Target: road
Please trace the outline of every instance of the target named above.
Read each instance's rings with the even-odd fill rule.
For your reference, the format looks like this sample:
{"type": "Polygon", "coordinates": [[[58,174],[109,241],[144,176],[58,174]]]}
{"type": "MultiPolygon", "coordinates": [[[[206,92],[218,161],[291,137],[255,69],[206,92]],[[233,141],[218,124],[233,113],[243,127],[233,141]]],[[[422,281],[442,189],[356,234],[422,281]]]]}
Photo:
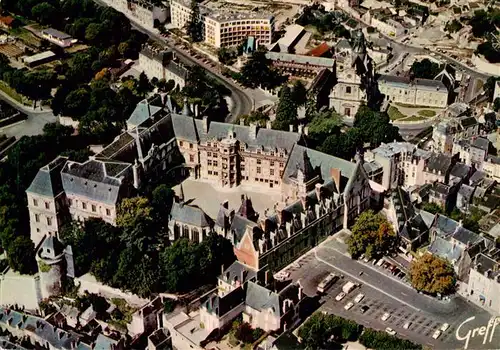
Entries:
{"type": "MultiPolygon", "coordinates": [[[[205,68],[208,74],[219,81],[223,85],[231,91],[231,95],[232,103],[230,107],[230,115],[226,118],[226,122],[233,122],[237,116],[251,113],[253,102],[248,92],[243,89],[238,85],[218,72],[212,67],[196,59],[191,56],[172,40],[163,37],[159,34],[151,31],[135,21],[135,18],[127,16],[131,22],[133,28],[149,36],[153,40],[159,42],[168,47],[176,53],[181,60],[191,65],[196,64],[205,68]]],[[[95,2],[103,6],[110,6],[102,1],[95,0],[95,2]]]]}
{"type": "MultiPolygon", "coordinates": [[[[405,282],[387,273],[381,268],[370,263],[358,262],[345,255],[339,247],[335,238],[328,240],[306,255],[300,258],[300,268],[290,267],[286,269],[294,281],[300,280],[306,294],[310,296],[316,296],[316,285],[330,272],[335,272],[343,277],[333,285],[321,299],[322,305],[319,310],[345,317],[372,328],[382,330],[389,327],[395,330],[398,336],[435,348],[460,348],[464,346],[463,336],[469,331],[480,326],[486,326],[491,317],[489,313],[458,296],[446,302],[418,293],[405,282]],[[356,283],[360,286],[349,294],[340,302],[335,300],[335,296],[340,292],[342,287],[348,280],[356,283]],[[362,293],[366,296],[362,301],[349,310],[345,310],[344,306],[353,299],[358,293],[362,293]],[[451,327],[436,340],[432,338],[432,333],[444,323],[449,323],[451,327]],[[390,318],[386,321],[382,321],[381,316],[386,312],[390,313],[390,318]],[[407,322],[413,322],[408,330],[401,327],[407,322]],[[370,308],[364,313],[360,312],[362,304],[370,308]],[[461,339],[457,338],[457,330],[461,339]]],[[[483,345],[483,337],[477,336],[469,341],[469,349],[483,349],[492,348],[493,343],[500,340],[500,331],[498,331],[490,345],[487,341],[483,345]]]]}

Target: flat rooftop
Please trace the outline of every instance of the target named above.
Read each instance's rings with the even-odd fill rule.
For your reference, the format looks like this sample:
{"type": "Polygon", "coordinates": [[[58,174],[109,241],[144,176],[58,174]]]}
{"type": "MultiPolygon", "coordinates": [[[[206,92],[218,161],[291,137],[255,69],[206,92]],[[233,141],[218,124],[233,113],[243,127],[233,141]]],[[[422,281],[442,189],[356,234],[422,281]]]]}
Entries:
{"type": "MultiPolygon", "coordinates": [[[[208,182],[188,179],[182,183],[185,201],[189,201],[190,205],[194,205],[198,206],[213,219],[217,218],[219,210],[220,204],[228,199],[230,209],[238,210],[241,204],[241,195],[247,195],[251,200],[255,211],[259,213],[262,218],[266,209],[272,209],[275,203],[281,201],[281,196],[279,191],[272,191],[264,186],[262,188],[252,187],[245,185],[230,189],[224,189],[220,188],[215,185],[208,182]]],[[[180,193],[180,184],[173,188],[178,196],[180,193]]]]}
{"type": "Polygon", "coordinates": [[[167,322],[173,325],[174,328],[187,339],[193,343],[199,345],[202,341],[206,339],[209,334],[207,330],[200,327],[201,322],[199,313],[191,314],[189,316],[183,312],[167,317],[167,322]]]}

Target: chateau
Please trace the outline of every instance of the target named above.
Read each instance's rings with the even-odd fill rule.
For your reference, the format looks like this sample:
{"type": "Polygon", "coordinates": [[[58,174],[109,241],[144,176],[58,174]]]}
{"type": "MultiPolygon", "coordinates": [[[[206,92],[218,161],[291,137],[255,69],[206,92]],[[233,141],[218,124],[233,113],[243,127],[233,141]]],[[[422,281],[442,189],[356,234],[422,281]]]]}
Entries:
{"type": "Polygon", "coordinates": [[[178,114],[167,95],[140,102],[127,122],[128,129],[100,152],[82,164],[60,157],[41,168],[27,191],[32,238],[36,246],[46,235],[57,237],[61,226],[70,219],[83,221],[94,216],[114,225],[118,205],[122,199],[136,195],[137,191],[152,179],[179,176],[199,180],[218,189],[229,190],[241,185],[259,186],[263,191],[271,191],[281,197],[280,201],[260,215],[254,211],[248,197],[236,214],[225,205],[221,206],[221,212],[215,220],[207,216],[202,209],[177,201],[170,212],[169,239],[184,237],[200,242],[213,230],[231,239],[238,260],[256,270],[267,269],[277,270],[317,244],[337,229],[351,225],[358,214],[369,207],[371,190],[360,156],[355,164],[305,147],[305,135],[300,132],[288,132],[264,128],[209,121],[206,117],[199,119],[194,116],[186,101],[182,113],[178,114]]]}

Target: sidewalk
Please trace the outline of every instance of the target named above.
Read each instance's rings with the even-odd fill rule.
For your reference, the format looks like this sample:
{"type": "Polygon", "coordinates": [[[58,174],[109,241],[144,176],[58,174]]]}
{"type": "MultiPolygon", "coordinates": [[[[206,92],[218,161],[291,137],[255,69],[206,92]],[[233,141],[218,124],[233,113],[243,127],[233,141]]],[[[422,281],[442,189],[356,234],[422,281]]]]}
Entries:
{"type": "MultiPolygon", "coordinates": [[[[0,90],[0,99],[10,104],[14,107],[27,114],[32,114],[43,113],[47,114],[53,111],[49,108],[51,107],[44,106],[42,110],[38,109],[41,107],[38,107],[36,110],[32,107],[23,104],[17,101],[10,96],[6,93],[4,91],[0,90]]],[[[39,106],[40,105],[38,103],[37,106],[39,106]]]]}

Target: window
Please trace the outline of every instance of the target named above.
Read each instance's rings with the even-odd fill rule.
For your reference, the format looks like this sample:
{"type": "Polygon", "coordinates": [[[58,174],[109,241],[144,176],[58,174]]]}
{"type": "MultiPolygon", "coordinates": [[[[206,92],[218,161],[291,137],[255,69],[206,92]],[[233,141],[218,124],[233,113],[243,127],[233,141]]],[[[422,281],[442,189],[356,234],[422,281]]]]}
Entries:
{"type": "Polygon", "coordinates": [[[107,208],[106,210],[106,214],[107,216],[111,216],[111,210],[107,208]]]}
{"type": "Polygon", "coordinates": [[[284,167],[284,163],[282,162],[280,162],[280,168],[283,168],[284,167]]]}
{"type": "Polygon", "coordinates": [[[261,167],[257,167],[257,174],[260,174],[261,172],[261,167]]]}
{"type": "Polygon", "coordinates": [[[68,200],[68,202],[70,206],[73,205],[73,201],[70,197],[68,200]]]}
{"type": "Polygon", "coordinates": [[[218,174],[217,170],[216,172],[215,170],[213,173],[214,176],[217,176],[218,174]]]}
{"type": "Polygon", "coordinates": [[[274,161],[270,161],[270,166],[274,166],[274,161]]]}
{"type": "Polygon", "coordinates": [[[34,206],[38,206],[38,200],[33,198],[33,204],[34,206]]]}
{"type": "Polygon", "coordinates": [[[194,155],[191,155],[189,156],[190,162],[194,162],[194,155]]]}
{"type": "Polygon", "coordinates": [[[271,176],[274,175],[274,169],[270,169],[270,174],[271,176]]]}
{"type": "Polygon", "coordinates": [[[217,161],[213,161],[213,166],[218,166],[218,162],[217,161]]]}
{"type": "Polygon", "coordinates": [[[211,152],[207,152],[207,156],[210,157],[211,157],[212,153],[211,155],[211,152]]]}
{"type": "Polygon", "coordinates": [[[40,222],[40,215],[39,214],[35,214],[35,220],[36,222],[40,222]]]}
{"type": "Polygon", "coordinates": [[[179,141],[179,146],[182,147],[183,147],[183,141],[179,141]]]}
{"type": "Polygon", "coordinates": [[[208,170],[208,175],[212,175],[212,171],[210,170],[208,170]]]}
{"type": "Polygon", "coordinates": [[[91,207],[92,212],[96,212],[96,205],[92,204],[91,207]]]}
{"type": "Polygon", "coordinates": [[[210,160],[207,161],[208,166],[211,166],[212,165],[212,161],[210,160]]]}
{"type": "Polygon", "coordinates": [[[46,209],[50,209],[50,203],[49,202],[45,202],[45,207],[46,209]]]}
{"type": "Polygon", "coordinates": [[[82,207],[83,209],[87,209],[87,204],[84,202],[82,202],[82,207]]]}
{"type": "Polygon", "coordinates": [[[346,93],[349,94],[351,93],[351,87],[349,86],[347,87],[346,88],[346,93]]]}
{"type": "Polygon", "coordinates": [[[261,159],[257,159],[257,164],[261,165],[259,164],[261,164],[261,159]]]}
{"type": "Polygon", "coordinates": [[[190,150],[191,149],[193,148],[193,144],[191,142],[189,145],[190,150]]]}
{"type": "Polygon", "coordinates": [[[51,217],[47,217],[46,219],[47,223],[47,225],[51,226],[52,224],[52,218],[51,217]]]}

